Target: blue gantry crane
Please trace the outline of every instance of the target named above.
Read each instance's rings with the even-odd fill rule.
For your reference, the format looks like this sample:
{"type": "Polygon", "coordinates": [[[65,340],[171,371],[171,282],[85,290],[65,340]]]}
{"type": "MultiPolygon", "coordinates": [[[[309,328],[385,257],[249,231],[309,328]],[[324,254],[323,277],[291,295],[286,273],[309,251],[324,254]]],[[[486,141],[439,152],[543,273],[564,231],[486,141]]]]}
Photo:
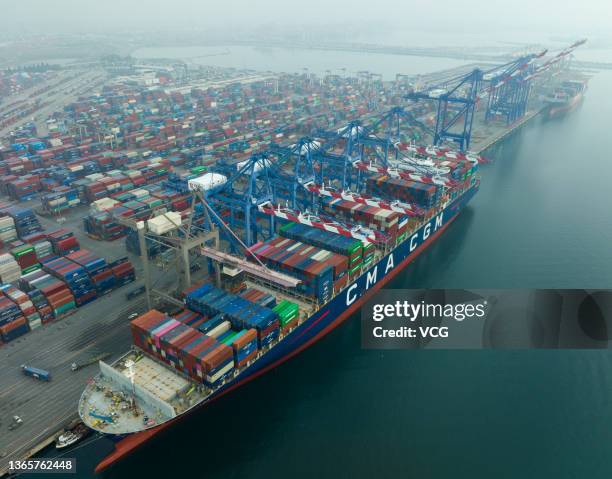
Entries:
{"type": "Polygon", "coordinates": [[[441,85],[431,86],[421,91],[415,91],[408,94],[406,98],[414,101],[425,100],[430,100],[437,103],[437,110],[435,127],[433,133],[433,145],[439,145],[448,141],[454,142],[462,152],[467,150],[470,144],[472,127],[475,108],[483,77],[483,70],[476,68],[467,74],[458,76],[447,80],[441,85]]]}
{"type": "Polygon", "coordinates": [[[433,133],[433,146],[439,146],[446,142],[454,142],[462,153],[469,149],[474,115],[480,101],[486,98],[487,106],[485,117],[487,121],[501,117],[510,123],[522,117],[526,111],[533,79],[540,74],[569,56],[574,49],[586,42],[586,40],[580,40],[566,48],[550,59],[539,64],[538,60],[546,54],[547,50],[522,56],[510,62],[484,71],[477,68],[468,73],[451,78],[435,85],[428,85],[424,90],[410,92],[405,98],[414,101],[429,100],[437,103],[435,127],[433,133]]]}
{"type": "Polygon", "coordinates": [[[503,118],[507,125],[522,117],[526,113],[532,83],[528,78],[535,70],[536,66],[535,61],[545,55],[547,50],[541,52],[523,56],[518,59],[487,71],[483,76],[483,82],[486,86],[478,97],[481,98],[488,93],[485,121],[490,121],[499,118],[503,118]]]}
{"type": "MultiPolygon", "coordinates": [[[[258,212],[257,208],[259,204],[275,200],[275,192],[270,169],[273,159],[268,151],[251,155],[248,159],[235,165],[233,174],[227,167],[222,171],[227,175],[227,180],[219,189],[209,196],[208,200],[211,205],[217,209],[217,214],[225,220],[232,229],[237,227],[243,231],[243,241],[249,246],[256,242],[261,232],[258,223],[258,212]]],[[[268,225],[267,232],[269,236],[273,233],[274,225],[272,218],[268,225]]],[[[227,237],[231,245],[233,245],[233,238],[227,237]]]]}
{"type": "Polygon", "coordinates": [[[269,167],[275,187],[276,199],[284,202],[293,209],[307,209],[312,203],[312,199],[304,195],[304,185],[316,181],[315,162],[315,156],[319,149],[320,143],[310,137],[302,137],[295,144],[284,146],[274,143],[269,144],[269,152],[275,155],[275,162],[269,167]],[[289,175],[283,170],[283,166],[288,164],[293,175],[289,175]]]}
{"type": "Polygon", "coordinates": [[[250,246],[259,239],[273,234],[275,214],[270,214],[269,205],[286,208],[287,211],[318,214],[317,196],[333,194],[359,196],[364,176],[373,173],[391,174],[402,178],[435,184],[452,185],[443,170],[422,159],[414,158],[401,149],[402,127],[418,127],[432,135],[434,145],[438,146],[445,142],[454,142],[463,153],[469,148],[474,114],[479,101],[487,99],[486,120],[501,116],[509,123],[524,115],[529,97],[531,79],[562,60],[584,41],[575,43],[546,62],[536,63],[547,52],[525,55],[518,59],[485,71],[476,69],[433,86],[409,94],[405,97],[414,101],[425,100],[437,102],[435,127],[431,128],[416,118],[409,107],[397,106],[375,117],[370,116],[366,126],[364,119],[350,121],[346,126],[332,131],[319,130],[289,146],[272,143],[266,151],[260,152],[237,164],[218,164],[219,169],[226,175],[227,181],[208,196],[211,205],[216,207],[218,215],[232,227],[243,231],[244,243],[250,246]],[[262,205],[266,205],[267,213],[262,213],[262,205]]]}

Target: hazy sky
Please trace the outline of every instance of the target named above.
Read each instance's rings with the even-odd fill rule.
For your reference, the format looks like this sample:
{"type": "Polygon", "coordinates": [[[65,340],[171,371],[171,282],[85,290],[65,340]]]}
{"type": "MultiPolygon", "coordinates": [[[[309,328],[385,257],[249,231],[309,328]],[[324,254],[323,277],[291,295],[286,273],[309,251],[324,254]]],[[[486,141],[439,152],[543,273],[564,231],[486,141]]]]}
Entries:
{"type": "Polygon", "coordinates": [[[344,24],[350,29],[369,24],[369,28],[383,28],[376,23],[413,30],[442,30],[490,32],[493,36],[503,31],[545,33],[550,35],[585,36],[612,31],[612,0],[359,0],[231,0],[221,1],[199,0],[0,0],[0,25],[8,32],[42,33],[64,31],[88,31],[175,29],[183,27],[222,27],[228,25],[245,28],[261,25],[284,26],[322,24],[344,24]]]}

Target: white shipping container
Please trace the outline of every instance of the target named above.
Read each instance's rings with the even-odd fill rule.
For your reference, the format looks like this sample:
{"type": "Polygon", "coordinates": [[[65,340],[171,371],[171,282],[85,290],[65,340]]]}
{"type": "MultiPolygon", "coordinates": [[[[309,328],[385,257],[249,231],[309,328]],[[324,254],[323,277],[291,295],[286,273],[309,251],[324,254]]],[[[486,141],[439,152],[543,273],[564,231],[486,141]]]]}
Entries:
{"type": "Polygon", "coordinates": [[[167,212],[167,213],[159,215],[151,219],[147,220],[147,225],[150,231],[154,233],[159,235],[164,234],[173,230],[179,227],[182,223],[182,219],[180,213],[176,212],[167,212]]]}
{"type": "Polygon", "coordinates": [[[14,220],[13,218],[9,216],[5,216],[5,217],[0,218],[0,228],[4,227],[8,225],[14,226],[14,220]]]}
{"type": "Polygon", "coordinates": [[[230,330],[231,325],[229,321],[225,321],[220,324],[207,333],[206,332],[207,336],[208,336],[216,338],[228,331],[230,330]]]}
{"type": "Polygon", "coordinates": [[[206,173],[206,174],[188,181],[188,187],[190,191],[200,190],[203,191],[207,191],[220,186],[224,185],[227,181],[227,177],[223,175],[216,173],[206,173]]]}
{"type": "Polygon", "coordinates": [[[132,194],[137,198],[144,198],[150,196],[150,192],[146,190],[142,189],[138,188],[140,189],[135,189],[131,191],[131,195],[132,194]]]}
{"type": "Polygon", "coordinates": [[[216,382],[219,378],[228,373],[234,366],[233,360],[231,360],[227,365],[222,368],[213,375],[207,375],[206,378],[208,382],[212,384],[216,382]]]}
{"type": "Polygon", "coordinates": [[[120,202],[111,198],[106,197],[95,201],[91,203],[91,209],[98,212],[105,211],[112,208],[120,202]]]}
{"type": "Polygon", "coordinates": [[[1,241],[6,243],[7,242],[13,241],[17,239],[17,235],[15,230],[11,230],[13,231],[9,231],[0,233],[0,239],[1,241]]]}

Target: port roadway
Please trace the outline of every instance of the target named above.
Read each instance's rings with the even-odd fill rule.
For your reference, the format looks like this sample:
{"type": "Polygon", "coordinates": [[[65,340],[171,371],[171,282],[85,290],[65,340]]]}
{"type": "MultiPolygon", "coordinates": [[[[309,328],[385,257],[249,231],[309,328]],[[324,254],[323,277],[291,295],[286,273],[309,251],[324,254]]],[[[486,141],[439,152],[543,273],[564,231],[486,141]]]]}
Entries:
{"type": "Polygon", "coordinates": [[[0,370],[0,383],[3,387],[0,393],[0,456],[0,474],[6,472],[8,461],[30,456],[39,447],[77,417],[78,399],[88,379],[97,372],[97,365],[91,365],[75,372],[70,369],[72,362],[81,362],[102,353],[113,353],[111,360],[130,347],[130,340],[128,315],[143,312],[146,308],[144,297],[130,303],[116,302],[116,295],[126,292],[132,287],[126,286],[79,309],[71,316],[45,325],[0,348],[0,357],[3,366],[0,370]],[[41,381],[24,375],[19,367],[25,364],[48,370],[51,375],[51,382],[41,381]],[[21,417],[24,424],[12,431],[8,429],[14,415],[21,417]],[[116,303],[124,307],[117,308],[116,303]]]}
{"type": "Polygon", "coordinates": [[[65,105],[77,100],[79,96],[84,96],[101,87],[108,75],[101,67],[97,67],[84,70],[63,70],[58,72],[57,76],[37,84],[15,95],[7,96],[0,104],[0,112],[11,103],[22,101],[28,105],[34,105],[36,101],[40,101],[40,105],[34,112],[19,119],[14,123],[0,129],[0,138],[4,137],[21,126],[31,121],[36,124],[39,136],[46,136],[48,132],[46,119],[52,116],[54,112],[61,111],[65,105]],[[38,94],[38,90],[50,88],[38,94]]]}
{"type": "MultiPolygon", "coordinates": [[[[44,325],[7,344],[0,346],[0,426],[0,477],[8,472],[8,461],[28,458],[53,442],[56,436],[77,418],[78,401],[88,380],[99,371],[96,363],[74,372],[70,368],[73,362],[81,363],[102,353],[112,353],[105,361],[113,361],[130,348],[131,342],[128,316],[133,313],[146,312],[146,299],[142,296],[128,302],[124,294],[142,285],[142,266],[139,258],[130,255],[138,280],[121,287],[104,296],[78,309],[71,315],[44,325]],[[51,381],[45,382],[24,375],[20,367],[22,363],[50,371],[51,381]],[[24,424],[13,430],[9,430],[14,415],[22,418],[24,424]]],[[[93,240],[86,235],[80,225],[88,207],[79,207],[65,213],[63,223],[58,224],[56,219],[39,215],[39,220],[47,232],[62,226],[72,230],[83,248],[87,248],[110,260],[116,259],[126,255],[124,240],[110,242],[93,240]]],[[[177,279],[173,270],[165,271],[155,268],[152,272],[157,286],[165,290],[170,290],[177,279]]],[[[22,204],[31,207],[40,207],[40,200],[33,200],[22,204]]]]}
{"type": "MultiPolygon", "coordinates": [[[[140,285],[142,281],[135,281],[79,309],[71,316],[43,326],[0,348],[0,384],[4,385],[0,393],[0,476],[8,473],[8,460],[23,459],[31,456],[53,442],[54,438],[77,418],[78,401],[86,383],[99,370],[95,364],[73,373],[70,368],[72,362],[80,362],[102,353],[111,353],[110,362],[126,351],[131,344],[128,316],[135,312],[144,312],[146,305],[143,297],[127,303],[124,293],[140,285]],[[48,370],[53,379],[47,383],[25,376],[19,368],[23,363],[48,370]],[[23,418],[23,424],[12,432],[8,428],[15,414],[23,418]]],[[[74,231],[82,247],[88,248],[111,260],[125,255],[124,242],[120,240],[114,242],[94,241],[83,232],[81,222],[88,207],[78,207],[66,213],[61,224],[51,217],[38,217],[46,230],[64,226],[74,231]]],[[[476,114],[471,149],[480,154],[537,116],[542,107],[533,105],[524,117],[510,126],[496,123],[485,124],[482,111],[476,114]]],[[[156,271],[160,289],[170,289],[177,279],[172,271],[156,271]]],[[[456,69],[420,76],[420,82],[427,84],[456,73],[456,69]]],[[[138,277],[143,270],[139,258],[131,257],[138,277]]],[[[32,200],[23,206],[39,207],[39,200],[32,200]]],[[[461,71],[475,66],[461,66],[461,71]]]]}

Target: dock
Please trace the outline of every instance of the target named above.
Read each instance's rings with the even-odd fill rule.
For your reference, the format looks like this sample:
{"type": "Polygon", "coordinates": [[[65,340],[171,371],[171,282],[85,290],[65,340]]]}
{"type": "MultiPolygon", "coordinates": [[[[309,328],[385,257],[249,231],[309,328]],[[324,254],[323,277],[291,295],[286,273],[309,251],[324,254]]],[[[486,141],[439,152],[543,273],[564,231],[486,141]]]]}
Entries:
{"type": "Polygon", "coordinates": [[[3,386],[0,396],[0,417],[5,428],[14,414],[21,417],[24,424],[12,431],[4,430],[0,437],[0,474],[7,472],[8,461],[28,457],[50,444],[58,433],[77,417],[77,404],[84,385],[97,369],[95,365],[73,372],[70,368],[71,364],[108,351],[115,358],[130,346],[129,322],[127,318],[131,313],[144,311],[146,307],[144,298],[118,308],[115,296],[110,295],[80,309],[68,318],[52,322],[4,346],[0,352],[3,366],[0,371],[0,382],[3,386]],[[21,364],[33,365],[49,371],[52,377],[50,382],[39,381],[21,373],[21,364]]]}
{"type": "MultiPolygon", "coordinates": [[[[143,264],[137,256],[129,255],[136,271],[137,280],[129,285],[124,286],[91,303],[79,308],[68,317],[53,321],[1,347],[0,394],[0,476],[8,473],[8,461],[28,458],[50,445],[60,433],[78,417],[78,404],[85,385],[99,371],[96,363],[73,372],[70,367],[73,362],[82,362],[105,353],[111,354],[105,361],[110,363],[125,353],[132,344],[128,317],[134,313],[144,313],[147,309],[145,297],[127,301],[125,294],[143,284],[143,264]],[[20,367],[24,364],[48,370],[52,377],[50,382],[39,381],[23,374],[20,367]],[[20,427],[8,431],[13,416],[19,416],[23,421],[20,427]]],[[[40,214],[40,199],[35,199],[19,203],[37,211],[40,223],[48,231],[62,227],[72,230],[81,246],[113,260],[127,255],[124,240],[98,241],[87,235],[83,228],[83,218],[88,214],[89,206],[83,205],[62,213],[61,218],[40,214]]],[[[51,84],[34,122],[43,134],[48,132],[45,122],[45,117],[81,95],[94,91],[107,76],[103,69],[94,68],[77,79],[62,73],[57,83],[51,84]]],[[[521,128],[540,114],[541,107],[533,104],[530,111],[510,126],[497,122],[485,123],[483,110],[475,115],[471,150],[478,153],[484,152],[521,128]]],[[[248,84],[264,80],[274,82],[278,77],[273,74],[245,74],[227,79],[207,80],[167,88],[168,92],[175,94],[188,93],[193,87],[206,88],[219,88],[232,84],[248,84]]],[[[423,75],[418,79],[421,84],[434,84],[458,74],[469,72],[482,63],[474,63],[453,69],[423,75]]],[[[178,283],[175,271],[154,267],[155,288],[168,292],[178,283]]],[[[6,128],[6,132],[29,120],[24,118],[6,128]]],[[[18,99],[29,99],[30,92],[26,91],[18,99]]],[[[125,144],[124,149],[138,149],[125,144]]]]}
{"type": "MultiPolygon", "coordinates": [[[[130,349],[131,339],[128,317],[133,313],[142,313],[147,310],[146,299],[142,296],[127,302],[125,293],[142,285],[141,279],[115,290],[103,297],[78,309],[68,317],[53,321],[11,342],[0,347],[0,383],[3,387],[0,394],[0,477],[7,473],[9,461],[31,457],[54,442],[55,438],[78,417],[78,402],[85,384],[98,370],[98,364],[92,364],[77,371],[71,371],[70,367],[73,362],[82,362],[106,352],[112,354],[106,361],[112,362],[130,349]],[[22,364],[38,367],[51,372],[52,380],[47,383],[24,375],[21,371],[22,364]],[[23,424],[10,432],[8,428],[14,415],[21,417],[23,424]]],[[[123,241],[103,242],[90,239],[78,225],[88,208],[77,208],[65,214],[64,220],[60,225],[55,218],[39,216],[39,221],[48,230],[62,226],[73,229],[82,247],[98,252],[106,257],[117,258],[126,254],[123,241]]],[[[175,280],[175,275],[165,271],[162,286],[169,289],[175,280]]],[[[137,272],[137,278],[142,278],[142,266],[138,257],[131,256],[132,261],[137,272]]]]}
{"type": "Polygon", "coordinates": [[[479,154],[483,154],[496,144],[515,132],[534,119],[541,113],[542,108],[537,107],[527,112],[522,118],[509,125],[490,124],[486,124],[482,122],[475,123],[475,133],[472,138],[471,150],[479,154]]]}

